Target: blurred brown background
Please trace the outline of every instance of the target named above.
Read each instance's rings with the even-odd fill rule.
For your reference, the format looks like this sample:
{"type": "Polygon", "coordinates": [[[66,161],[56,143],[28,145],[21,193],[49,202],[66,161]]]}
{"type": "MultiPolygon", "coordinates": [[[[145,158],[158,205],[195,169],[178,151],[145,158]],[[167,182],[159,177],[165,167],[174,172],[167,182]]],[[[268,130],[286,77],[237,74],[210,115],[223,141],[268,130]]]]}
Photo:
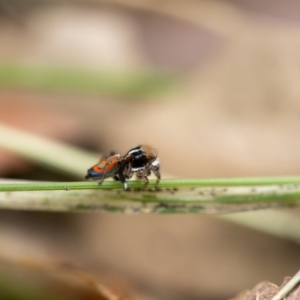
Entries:
{"type": "MultiPolygon", "coordinates": [[[[100,153],[116,150],[122,153],[141,143],[149,143],[159,150],[162,172],[179,178],[281,175],[299,174],[300,166],[300,84],[300,3],[296,1],[132,1],[15,1],[0,1],[0,119],[2,123],[100,153]],[[31,73],[54,67],[58,70],[83,70],[89,74],[99,74],[107,80],[102,91],[85,88],[81,80],[65,89],[64,81],[57,87],[57,78],[44,80],[45,73],[34,77],[31,73]],[[146,77],[144,86],[126,87],[133,73],[140,79],[146,77]],[[121,85],[115,85],[114,76],[120,81],[121,85]]],[[[279,284],[284,276],[292,275],[298,270],[300,258],[299,245],[215,219],[198,215],[134,216],[111,214],[80,214],[28,213],[1,211],[0,216],[0,230],[1,286],[9,285],[23,290],[18,284],[30,276],[25,269],[22,275],[14,273],[19,264],[14,262],[16,258],[75,266],[97,276],[130,298],[141,299],[227,299],[263,280],[268,280],[279,284]],[[8,273],[13,283],[6,283],[8,273]]],[[[53,172],[33,164],[5,151],[0,151],[0,173],[2,177],[41,180],[75,180],[66,175],[53,172]]],[[[94,295],[77,292],[78,299],[101,299],[94,295]]],[[[63,299],[76,299],[62,288],[63,299]]]]}

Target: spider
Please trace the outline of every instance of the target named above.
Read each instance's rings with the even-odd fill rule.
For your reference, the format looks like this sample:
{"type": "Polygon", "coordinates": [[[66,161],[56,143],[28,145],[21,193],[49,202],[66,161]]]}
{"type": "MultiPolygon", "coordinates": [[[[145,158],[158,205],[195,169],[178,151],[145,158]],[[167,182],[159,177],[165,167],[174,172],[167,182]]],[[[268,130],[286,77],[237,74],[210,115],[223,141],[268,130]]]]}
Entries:
{"type": "Polygon", "coordinates": [[[101,184],[105,178],[111,177],[122,182],[126,191],[127,188],[127,180],[131,178],[135,172],[137,177],[137,178],[143,180],[144,184],[143,188],[146,188],[149,182],[148,177],[152,171],[156,177],[156,188],[161,178],[160,173],[160,165],[157,150],[148,145],[140,145],[136,147],[131,149],[123,156],[112,151],[110,156],[101,158],[100,162],[94,166],[87,170],[87,174],[85,177],[86,179],[91,178],[96,179],[100,179],[99,183],[101,184]]]}

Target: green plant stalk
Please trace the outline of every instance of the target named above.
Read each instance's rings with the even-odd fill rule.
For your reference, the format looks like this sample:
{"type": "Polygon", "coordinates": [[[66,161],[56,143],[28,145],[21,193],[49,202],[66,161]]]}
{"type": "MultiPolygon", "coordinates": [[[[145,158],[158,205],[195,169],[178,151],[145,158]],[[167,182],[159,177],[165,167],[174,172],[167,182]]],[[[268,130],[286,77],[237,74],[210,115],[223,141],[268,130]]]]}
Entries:
{"type": "MultiPolygon", "coordinates": [[[[287,176],[285,177],[250,177],[226,178],[204,179],[164,179],[160,181],[159,188],[171,188],[175,189],[182,188],[193,188],[206,187],[210,188],[217,187],[240,187],[271,186],[278,186],[278,191],[280,188],[283,192],[285,190],[294,191],[300,189],[300,177],[296,176],[287,176]]],[[[97,189],[110,189],[123,188],[123,185],[117,181],[104,181],[101,185],[96,181],[83,181],[79,182],[56,182],[12,183],[4,183],[0,184],[0,192],[21,191],[36,191],[59,190],[74,190],[97,189]]],[[[128,188],[140,189],[143,185],[142,181],[134,181],[132,180],[128,182],[128,188]]],[[[150,181],[148,188],[154,188],[154,181],[150,181]]]]}
{"type": "Polygon", "coordinates": [[[148,189],[141,190],[142,185],[141,181],[129,181],[128,190],[124,191],[120,182],[107,181],[100,185],[96,182],[62,182],[34,183],[17,183],[9,184],[5,183],[0,185],[0,208],[11,209],[41,210],[48,211],[110,211],[128,213],[201,213],[217,214],[265,208],[284,207],[292,207],[300,205],[300,186],[295,184],[269,185],[234,186],[232,180],[227,180],[230,185],[226,186],[226,179],[215,180],[215,186],[208,185],[213,181],[189,180],[162,180],[157,191],[154,187],[154,180],[150,183],[148,189]]]}

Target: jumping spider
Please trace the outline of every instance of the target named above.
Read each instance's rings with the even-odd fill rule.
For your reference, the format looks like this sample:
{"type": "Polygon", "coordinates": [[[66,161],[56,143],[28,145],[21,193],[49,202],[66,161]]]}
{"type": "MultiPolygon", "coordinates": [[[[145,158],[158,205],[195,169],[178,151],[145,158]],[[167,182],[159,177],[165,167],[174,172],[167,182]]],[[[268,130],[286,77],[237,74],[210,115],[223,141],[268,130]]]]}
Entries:
{"type": "Polygon", "coordinates": [[[144,184],[143,188],[146,188],[149,182],[148,177],[152,171],[156,177],[156,188],[161,178],[160,173],[160,167],[158,155],[156,149],[155,149],[148,145],[140,145],[136,147],[131,149],[123,156],[112,151],[109,157],[102,157],[99,163],[88,169],[87,174],[85,177],[86,179],[91,178],[96,179],[100,179],[99,182],[101,185],[105,178],[111,177],[122,182],[126,191],[127,188],[127,180],[131,178],[135,173],[138,179],[144,180],[144,184]]]}

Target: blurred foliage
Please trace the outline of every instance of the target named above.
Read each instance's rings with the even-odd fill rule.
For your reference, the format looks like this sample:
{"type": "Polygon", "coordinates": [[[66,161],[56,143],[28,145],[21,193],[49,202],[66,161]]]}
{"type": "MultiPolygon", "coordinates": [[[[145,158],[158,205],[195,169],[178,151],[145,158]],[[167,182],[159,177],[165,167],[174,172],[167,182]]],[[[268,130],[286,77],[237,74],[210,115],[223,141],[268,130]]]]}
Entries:
{"type": "Polygon", "coordinates": [[[179,75],[152,71],[131,71],[127,72],[121,71],[100,71],[76,67],[50,66],[38,66],[13,63],[9,64],[2,63],[0,66],[0,88],[30,89],[35,90],[85,93],[92,94],[101,94],[126,97],[140,97],[151,96],[169,91],[179,84],[179,75]]]}
{"type": "Polygon", "coordinates": [[[59,293],[55,293],[54,291],[49,288],[46,290],[40,286],[40,287],[35,284],[28,282],[28,280],[18,280],[16,283],[16,277],[12,276],[12,277],[0,276],[0,299],[11,300],[37,300],[41,299],[42,294],[42,299],[47,300],[51,300],[55,299],[58,300],[67,299],[59,293]]]}

